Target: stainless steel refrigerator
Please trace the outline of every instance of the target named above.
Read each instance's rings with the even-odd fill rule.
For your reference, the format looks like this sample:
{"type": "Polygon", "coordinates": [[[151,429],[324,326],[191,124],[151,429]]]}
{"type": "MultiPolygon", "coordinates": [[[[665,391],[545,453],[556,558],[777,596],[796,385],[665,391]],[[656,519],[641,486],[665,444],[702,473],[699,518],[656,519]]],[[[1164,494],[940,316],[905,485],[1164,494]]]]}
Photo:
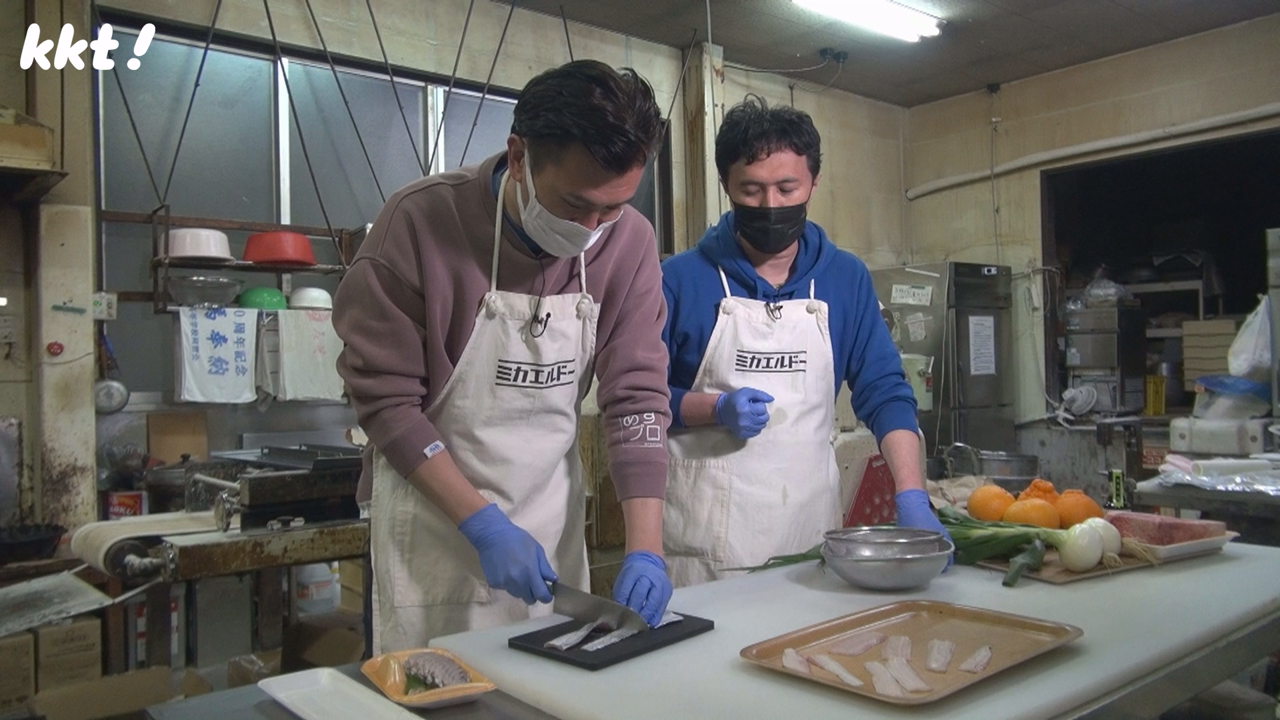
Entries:
{"type": "Polygon", "coordinates": [[[984,450],[1015,451],[1015,440],[1011,391],[1006,390],[1012,369],[1012,303],[1011,270],[1008,266],[948,262],[897,267],[872,271],[873,282],[895,342],[904,356],[923,356],[907,363],[908,372],[921,374],[926,382],[914,382],[920,407],[919,420],[931,452],[959,441],[984,450]]]}

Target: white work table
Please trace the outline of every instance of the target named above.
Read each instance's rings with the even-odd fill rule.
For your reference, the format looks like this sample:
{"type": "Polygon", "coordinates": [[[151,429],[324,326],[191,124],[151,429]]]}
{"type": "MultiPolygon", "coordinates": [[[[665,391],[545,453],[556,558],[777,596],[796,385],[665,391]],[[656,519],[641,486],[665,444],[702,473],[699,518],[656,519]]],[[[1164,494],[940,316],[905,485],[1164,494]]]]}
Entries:
{"type": "Polygon", "coordinates": [[[990,718],[1150,717],[1214,685],[1280,647],[1280,549],[1234,543],[1218,554],[1056,586],[1025,579],[1015,588],[1002,587],[1000,572],[957,566],[922,591],[897,594],[856,590],[812,562],[675,591],[670,609],[714,620],[715,630],[595,673],[508,648],[508,638],[564,621],[558,616],[439,638],[430,644],[451,650],[489,676],[504,692],[563,720],[682,718],[846,718],[851,717],[990,718]],[[1007,612],[1075,625],[1085,630],[1082,638],[932,704],[898,707],[755,666],[738,657],[743,647],[828,619],[906,599],[929,599],[1007,612]]]}

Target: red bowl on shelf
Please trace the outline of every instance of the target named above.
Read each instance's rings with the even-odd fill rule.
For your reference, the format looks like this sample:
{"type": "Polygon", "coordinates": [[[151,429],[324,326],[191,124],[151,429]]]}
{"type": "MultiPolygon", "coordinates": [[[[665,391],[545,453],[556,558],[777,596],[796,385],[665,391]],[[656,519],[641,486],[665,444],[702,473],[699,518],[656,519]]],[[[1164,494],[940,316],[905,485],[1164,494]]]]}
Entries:
{"type": "Polygon", "coordinates": [[[269,264],[316,265],[317,263],[312,245],[308,237],[299,233],[282,231],[257,233],[248,237],[242,259],[247,262],[269,264]]]}

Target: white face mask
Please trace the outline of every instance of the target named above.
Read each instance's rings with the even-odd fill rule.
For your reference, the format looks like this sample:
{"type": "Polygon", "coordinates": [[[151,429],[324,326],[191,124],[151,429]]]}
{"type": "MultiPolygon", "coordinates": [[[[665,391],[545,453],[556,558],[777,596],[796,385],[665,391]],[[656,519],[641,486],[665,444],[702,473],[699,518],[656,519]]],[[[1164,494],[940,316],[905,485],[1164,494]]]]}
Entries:
{"type": "Polygon", "coordinates": [[[545,208],[537,199],[532,177],[530,155],[526,149],[524,161],[524,180],[530,191],[529,203],[524,202],[520,183],[516,184],[517,203],[523,230],[544,250],[554,256],[564,258],[580,255],[597,242],[600,238],[618,219],[602,222],[593,230],[572,221],[557,217],[545,208]]]}

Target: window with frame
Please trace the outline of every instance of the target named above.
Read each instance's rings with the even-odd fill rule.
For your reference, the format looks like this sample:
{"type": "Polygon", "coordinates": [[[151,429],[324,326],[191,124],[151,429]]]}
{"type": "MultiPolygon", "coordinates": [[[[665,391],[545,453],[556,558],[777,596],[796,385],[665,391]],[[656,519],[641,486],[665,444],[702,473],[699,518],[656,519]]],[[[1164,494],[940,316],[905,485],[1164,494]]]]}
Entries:
{"type": "MultiPolygon", "coordinates": [[[[391,193],[422,176],[423,169],[439,172],[477,163],[506,147],[515,100],[500,93],[446,87],[406,73],[393,79],[381,71],[287,56],[279,62],[269,47],[251,48],[215,43],[206,50],[203,40],[158,32],[139,70],[129,71],[118,57],[115,69],[96,73],[101,210],[148,214],[165,203],[172,215],[240,221],[352,229],[372,222],[391,193]],[[201,81],[187,117],[198,72],[201,81]]],[[[171,393],[174,369],[170,352],[174,336],[172,318],[156,315],[150,302],[122,302],[110,330],[121,339],[113,348],[124,383],[136,391],[171,393]]],[[[104,221],[101,273],[106,291],[139,293],[151,290],[152,248],[149,225],[104,221]]],[[[660,251],[670,242],[662,188],[669,194],[669,151],[651,160],[633,204],[658,229],[660,251]]],[[[298,276],[293,283],[336,290],[338,276],[298,276]]],[[[276,284],[277,277],[265,273],[228,273],[245,281],[245,287],[276,284]]],[[[319,264],[338,263],[337,250],[318,238],[313,245],[319,264]]],[[[239,257],[249,232],[228,232],[232,254],[239,257]]],[[[133,47],[137,31],[115,25],[121,48],[133,47]]]]}

